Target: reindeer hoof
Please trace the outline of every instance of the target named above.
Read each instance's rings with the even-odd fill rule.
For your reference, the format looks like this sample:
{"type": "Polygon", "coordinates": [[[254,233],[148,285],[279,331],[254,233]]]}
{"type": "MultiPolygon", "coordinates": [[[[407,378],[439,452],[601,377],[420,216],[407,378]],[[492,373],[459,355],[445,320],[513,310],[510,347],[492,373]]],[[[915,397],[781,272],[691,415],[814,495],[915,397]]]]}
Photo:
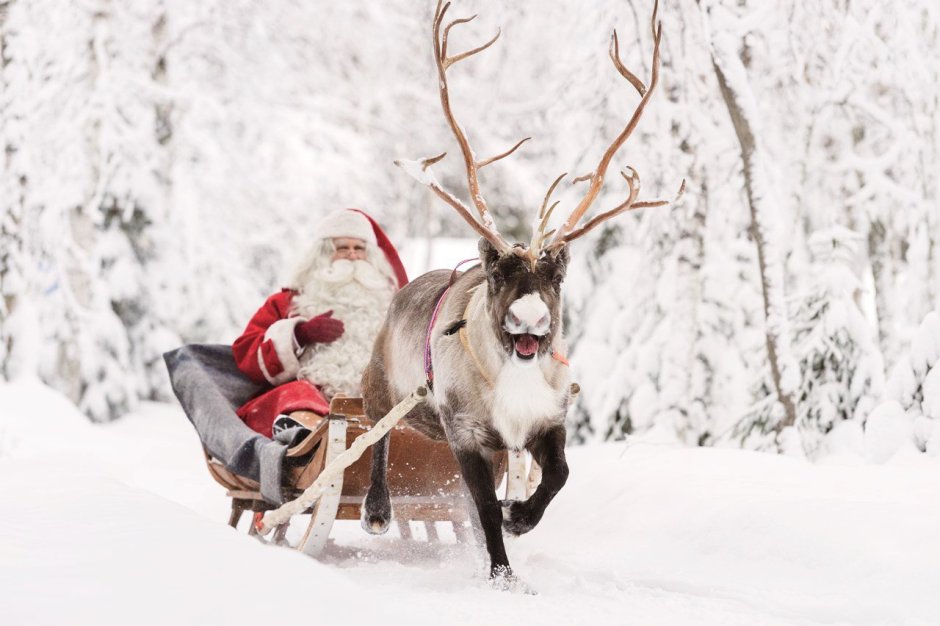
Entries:
{"type": "Polygon", "coordinates": [[[361,521],[363,529],[368,533],[374,535],[379,535],[384,534],[387,532],[390,525],[390,520],[384,520],[373,517],[367,520],[364,517],[361,521]]]}
{"type": "Polygon", "coordinates": [[[505,533],[514,536],[525,534],[534,528],[538,520],[533,520],[532,516],[526,501],[510,500],[501,500],[503,518],[503,522],[502,526],[505,533]]]}
{"type": "Polygon", "coordinates": [[[509,566],[496,566],[491,569],[489,580],[490,587],[496,590],[529,595],[539,595],[536,591],[521,579],[513,573],[509,566]]]}
{"type": "Polygon", "coordinates": [[[392,517],[391,504],[387,495],[383,498],[379,497],[369,498],[372,495],[371,490],[362,504],[360,521],[363,529],[368,533],[374,535],[381,535],[388,531],[392,517]]]}

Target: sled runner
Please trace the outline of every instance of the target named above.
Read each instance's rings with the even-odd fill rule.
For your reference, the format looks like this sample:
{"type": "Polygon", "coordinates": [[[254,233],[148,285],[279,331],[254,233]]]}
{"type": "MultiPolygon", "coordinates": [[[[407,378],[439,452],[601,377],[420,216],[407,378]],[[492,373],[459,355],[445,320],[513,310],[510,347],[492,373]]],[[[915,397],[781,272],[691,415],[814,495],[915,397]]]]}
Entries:
{"type": "MultiPolygon", "coordinates": [[[[272,441],[251,430],[233,413],[236,407],[258,390],[237,371],[228,346],[185,346],[165,355],[173,387],[202,441],[209,472],[231,499],[230,525],[237,528],[246,510],[255,514],[247,532],[257,535],[257,523],[263,514],[302,494],[321,474],[326,467],[372,426],[364,416],[361,398],[336,397],[332,400],[328,417],[305,412],[291,414],[304,426],[276,436],[281,439],[272,441]]],[[[449,522],[460,542],[471,538],[471,502],[467,499],[456,460],[446,442],[431,440],[409,426],[397,425],[390,433],[388,486],[396,522],[402,538],[411,538],[409,522],[423,523],[429,540],[437,540],[436,522],[449,522]]],[[[371,454],[365,454],[332,481],[324,494],[302,514],[311,515],[305,532],[296,548],[315,556],[323,550],[335,520],[359,520],[362,501],[370,486],[371,454]]],[[[504,453],[494,462],[496,487],[508,473],[506,499],[526,499],[530,489],[524,453],[504,453]]],[[[288,522],[277,525],[271,542],[287,545],[288,522]]],[[[536,480],[537,467],[533,466],[532,479],[536,480]]]]}

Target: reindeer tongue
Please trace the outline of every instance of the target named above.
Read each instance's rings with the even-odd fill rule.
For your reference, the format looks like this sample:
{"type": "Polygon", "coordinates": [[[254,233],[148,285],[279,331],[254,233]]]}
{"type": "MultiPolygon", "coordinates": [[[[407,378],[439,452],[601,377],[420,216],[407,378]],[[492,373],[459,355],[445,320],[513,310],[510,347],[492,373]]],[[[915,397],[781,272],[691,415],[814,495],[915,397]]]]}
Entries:
{"type": "Polygon", "coordinates": [[[536,353],[538,349],[538,341],[536,337],[530,334],[517,335],[514,344],[515,349],[521,356],[530,356],[536,353]]]}

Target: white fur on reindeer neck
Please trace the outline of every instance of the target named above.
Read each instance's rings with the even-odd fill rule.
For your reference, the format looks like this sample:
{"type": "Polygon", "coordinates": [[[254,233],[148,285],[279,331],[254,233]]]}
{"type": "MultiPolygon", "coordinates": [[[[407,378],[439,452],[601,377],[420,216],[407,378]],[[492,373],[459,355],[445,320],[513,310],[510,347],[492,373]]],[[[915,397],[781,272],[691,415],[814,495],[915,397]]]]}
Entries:
{"type": "MultiPolygon", "coordinates": [[[[548,356],[536,355],[532,360],[522,361],[514,355],[508,357],[498,350],[487,350],[485,362],[492,373],[481,372],[493,388],[491,413],[493,425],[509,449],[522,449],[531,433],[545,422],[556,419],[563,409],[568,385],[554,387],[548,382],[552,377],[551,370],[560,366],[548,356]]],[[[467,308],[467,333],[492,333],[491,327],[483,328],[474,320],[486,319],[487,300],[485,283],[475,289],[467,308]]],[[[534,309],[532,293],[516,301],[534,309]]],[[[499,339],[494,336],[491,341],[481,342],[476,345],[499,345],[499,339]]],[[[471,352],[474,343],[471,338],[466,345],[471,352]]]]}
{"type": "Polygon", "coordinates": [[[360,378],[371,356],[373,342],[383,322],[387,308],[395,290],[389,279],[366,260],[353,261],[341,259],[315,272],[310,281],[293,300],[292,313],[307,318],[332,310],[334,318],[344,322],[344,334],[334,342],[315,344],[307,347],[300,356],[300,370],[297,378],[304,378],[319,386],[329,399],[339,393],[354,396],[360,395],[360,378]]]}

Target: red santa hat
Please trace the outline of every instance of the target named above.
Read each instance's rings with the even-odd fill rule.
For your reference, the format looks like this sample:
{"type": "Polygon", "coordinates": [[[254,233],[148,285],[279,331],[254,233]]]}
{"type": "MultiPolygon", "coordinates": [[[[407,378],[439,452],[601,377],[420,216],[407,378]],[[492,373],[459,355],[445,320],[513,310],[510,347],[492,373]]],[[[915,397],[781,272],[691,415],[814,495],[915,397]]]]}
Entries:
{"type": "Polygon", "coordinates": [[[378,223],[362,210],[350,208],[335,211],[329,214],[317,225],[316,234],[320,239],[342,237],[347,237],[361,239],[381,249],[394,272],[399,288],[403,287],[408,281],[407,275],[396,249],[378,223]]]}

